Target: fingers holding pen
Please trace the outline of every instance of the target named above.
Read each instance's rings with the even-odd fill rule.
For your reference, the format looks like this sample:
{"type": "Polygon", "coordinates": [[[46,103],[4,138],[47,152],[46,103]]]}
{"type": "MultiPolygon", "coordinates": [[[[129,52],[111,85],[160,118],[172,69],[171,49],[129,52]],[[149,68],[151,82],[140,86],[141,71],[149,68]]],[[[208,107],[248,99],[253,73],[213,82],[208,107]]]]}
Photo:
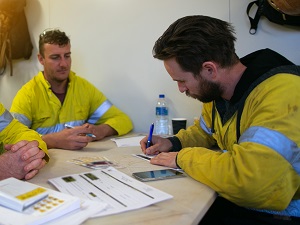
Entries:
{"type": "Polygon", "coordinates": [[[160,153],[161,151],[159,150],[159,146],[157,145],[153,145],[149,147],[145,149],[145,150],[144,154],[149,155],[156,155],[160,153]]]}
{"type": "Polygon", "coordinates": [[[66,124],[65,123],[65,127],[70,131],[68,132],[76,135],[79,136],[85,136],[93,138],[97,138],[96,137],[93,133],[92,131],[91,133],[91,126],[90,128],[89,124],[85,124],[81,126],[74,126],[76,127],[66,124]]]}
{"type": "Polygon", "coordinates": [[[145,137],[140,141],[140,145],[143,153],[148,155],[152,155],[157,154],[159,153],[158,146],[154,144],[153,144],[152,140],[151,143],[150,147],[149,145],[150,144],[147,145],[148,142],[149,144],[149,138],[147,135],[146,137],[145,137]],[[147,146],[148,146],[149,146],[148,148],[147,146]]]}
{"type": "Polygon", "coordinates": [[[159,136],[153,135],[152,138],[152,144],[151,146],[147,148],[147,144],[148,138],[150,136],[147,136],[140,141],[141,148],[144,154],[147,154],[152,155],[157,154],[161,152],[167,152],[172,148],[172,144],[170,140],[166,138],[163,138],[159,136]]]}

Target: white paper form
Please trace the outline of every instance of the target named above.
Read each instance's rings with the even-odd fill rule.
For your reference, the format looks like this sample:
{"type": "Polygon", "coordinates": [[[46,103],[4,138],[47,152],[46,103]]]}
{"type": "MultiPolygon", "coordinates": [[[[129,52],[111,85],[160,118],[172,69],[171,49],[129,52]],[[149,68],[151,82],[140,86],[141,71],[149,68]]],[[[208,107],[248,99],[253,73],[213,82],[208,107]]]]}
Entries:
{"type": "Polygon", "coordinates": [[[127,211],[144,207],[164,200],[171,199],[173,196],[145,184],[123,173],[112,167],[108,168],[84,173],[49,179],[49,182],[52,184],[62,192],[77,196],[79,197],[101,202],[108,204],[105,210],[94,215],[93,217],[103,216],[127,211]]]}
{"type": "Polygon", "coordinates": [[[125,147],[136,146],[140,146],[140,141],[146,136],[144,135],[137,135],[139,136],[129,137],[122,137],[124,138],[119,137],[110,139],[115,142],[118,147],[125,147]]]}

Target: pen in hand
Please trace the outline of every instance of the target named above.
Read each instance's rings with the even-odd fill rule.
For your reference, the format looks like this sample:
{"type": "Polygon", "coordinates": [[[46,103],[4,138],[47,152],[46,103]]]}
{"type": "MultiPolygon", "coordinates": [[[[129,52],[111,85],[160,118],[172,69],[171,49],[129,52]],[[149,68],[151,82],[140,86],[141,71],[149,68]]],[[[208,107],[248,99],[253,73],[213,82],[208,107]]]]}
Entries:
{"type": "Polygon", "coordinates": [[[148,139],[146,144],[146,148],[150,147],[152,142],[152,138],[154,127],[154,123],[152,123],[150,127],[150,129],[148,139]]]}
{"type": "MultiPolygon", "coordinates": [[[[84,135],[95,138],[97,137],[93,134],[91,133],[87,133],[84,135]]],[[[65,124],[65,127],[69,129],[73,129],[74,127],[68,124],[65,124]]]]}

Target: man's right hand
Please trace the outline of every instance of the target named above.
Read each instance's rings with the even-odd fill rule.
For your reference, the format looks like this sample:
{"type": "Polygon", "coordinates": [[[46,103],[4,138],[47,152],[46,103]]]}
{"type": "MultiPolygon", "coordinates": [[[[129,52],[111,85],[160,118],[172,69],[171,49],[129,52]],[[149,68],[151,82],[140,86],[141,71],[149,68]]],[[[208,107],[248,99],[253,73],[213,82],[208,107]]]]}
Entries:
{"type": "Polygon", "coordinates": [[[87,146],[87,144],[95,139],[91,137],[85,135],[86,133],[90,133],[89,129],[85,127],[81,126],[80,126],[69,129],[67,128],[59,132],[47,134],[42,136],[42,138],[46,143],[49,149],[51,148],[55,148],[73,150],[79,150],[87,146]]]}
{"type": "Polygon", "coordinates": [[[160,153],[161,152],[167,152],[172,148],[172,144],[170,140],[168,139],[153,135],[152,138],[152,144],[150,147],[146,148],[146,144],[148,139],[148,136],[147,136],[140,141],[141,148],[144,154],[151,155],[155,155],[160,153]]]}

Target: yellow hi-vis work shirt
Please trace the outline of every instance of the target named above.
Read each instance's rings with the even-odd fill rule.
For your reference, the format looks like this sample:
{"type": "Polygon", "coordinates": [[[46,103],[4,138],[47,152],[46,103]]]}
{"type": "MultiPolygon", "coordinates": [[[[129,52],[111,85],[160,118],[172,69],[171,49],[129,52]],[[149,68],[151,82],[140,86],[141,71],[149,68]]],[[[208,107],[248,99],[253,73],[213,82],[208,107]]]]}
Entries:
{"type": "Polygon", "coordinates": [[[176,136],[180,140],[182,147],[177,156],[177,164],[190,176],[214,189],[217,193],[234,203],[249,208],[273,210],[272,213],[299,217],[300,213],[300,132],[300,76],[284,73],[279,73],[267,79],[254,88],[246,99],[240,123],[241,136],[237,141],[236,130],[237,117],[236,113],[223,124],[218,111],[214,121],[214,132],[211,132],[213,103],[204,103],[200,120],[186,130],[181,130],[176,136]],[[215,151],[208,149],[214,145],[218,145],[222,151],[215,151]]]}
{"type": "MultiPolygon", "coordinates": [[[[39,148],[43,150],[46,154],[47,155],[43,158],[48,162],[49,161],[49,157],[46,143],[43,141],[38,133],[30,129],[12,117],[12,116],[4,107],[0,102],[0,143],[3,144],[14,144],[20,141],[24,140],[31,141],[35,140],[39,142],[39,148]]],[[[5,150],[1,149],[1,153],[5,150]]]]}
{"type": "Polygon", "coordinates": [[[97,125],[100,124],[106,124],[110,126],[118,132],[118,135],[123,135],[129,132],[133,127],[132,123],[129,117],[109,101],[102,92],[86,80],[78,76],[73,72],[71,70],[69,77],[69,81],[65,98],[62,105],[56,95],[52,92],[50,84],[44,77],[43,73],[39,72],[34,78],[27,83],[19,90],[12,103],[11,112],[15,118],[16,118],[24,124],[42,134],[46,134],[60,131],[64,129],[66,124],[74,126],[79,126],[88,123],[97,125]]]}

